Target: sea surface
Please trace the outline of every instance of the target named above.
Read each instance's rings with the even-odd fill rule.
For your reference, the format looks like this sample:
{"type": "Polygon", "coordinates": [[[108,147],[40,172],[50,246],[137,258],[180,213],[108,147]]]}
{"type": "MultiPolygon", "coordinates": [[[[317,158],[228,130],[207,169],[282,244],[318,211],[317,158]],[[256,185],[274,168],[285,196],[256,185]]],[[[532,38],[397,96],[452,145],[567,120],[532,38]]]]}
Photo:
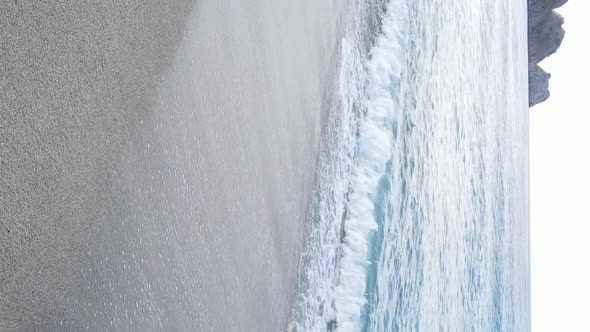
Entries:
{"type": "Polygon", "coordinates": [[[530,331],[528,127],[526,0],[487,0],[351,0],[345,36],[342,41],[338,83],[334,91],[318,169],[317,182],[309,214],[310,224],[300,270],[297,298],[288,329],[293,331],[530,331]]]}

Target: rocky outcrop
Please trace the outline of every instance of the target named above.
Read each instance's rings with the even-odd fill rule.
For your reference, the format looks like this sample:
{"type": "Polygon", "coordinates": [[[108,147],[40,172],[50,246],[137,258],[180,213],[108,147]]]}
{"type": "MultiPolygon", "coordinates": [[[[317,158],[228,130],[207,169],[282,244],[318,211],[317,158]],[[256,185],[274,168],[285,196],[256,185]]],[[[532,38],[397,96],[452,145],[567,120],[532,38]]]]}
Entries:
{"type": "Polygon", "coordinates": [[[546,100],[550,94],[548,90],[550,74],[545,72],[538,64],[545,58],[555,53],[560,46],[565,34],[563,27],[564,18],[553,10],[565,4],[568,0],[528,0],[528,46],[529,68],[529,106],[535,105],[546,100]]]}
{"type": "Polygon", "coordinates": [[[543,70],[538,64],[530,62],[529,65],[529,106],[532,106],[538,103],[543,102],[548,99],[550,95],[549,90],[549,79],[551,75],[543,70]]]}

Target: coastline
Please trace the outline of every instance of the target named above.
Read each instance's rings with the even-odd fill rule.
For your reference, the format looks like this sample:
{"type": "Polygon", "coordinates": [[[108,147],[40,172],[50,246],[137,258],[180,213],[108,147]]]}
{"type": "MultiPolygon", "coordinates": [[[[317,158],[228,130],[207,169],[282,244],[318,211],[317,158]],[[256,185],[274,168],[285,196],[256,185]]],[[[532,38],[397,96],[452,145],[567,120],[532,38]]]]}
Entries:
{"type": "Polygon", "coordinates": [[[1,58],[4,96],[0,97],[2,134],[1,158],[0,263],[0,325],[1,329],[114,328],[130,330],[154,329],[273,330],[285,328],[294,297],[297,269],[305,226],[307,205],[312,191],[326,102],[337,45],[338,19],[333,3],[308,1],[293,3],[288,1],[230,5],[213,1],[175,3],[173,8],[163,2],[66,6],[62,4],[36,8],[14,3],[4,4],[2,29],[11,32],[6,53],[1,58]]]}

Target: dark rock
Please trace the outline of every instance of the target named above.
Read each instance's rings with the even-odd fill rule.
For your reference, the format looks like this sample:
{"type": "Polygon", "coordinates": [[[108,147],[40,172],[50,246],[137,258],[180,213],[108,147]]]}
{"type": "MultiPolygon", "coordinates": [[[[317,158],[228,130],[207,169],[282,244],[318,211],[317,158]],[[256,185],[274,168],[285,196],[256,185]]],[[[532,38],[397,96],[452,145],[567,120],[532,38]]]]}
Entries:
{"type": "Polygon", "coordinates": [[[537,64],[533,63],[529,63],[529,106],[532,106],[536,104],[544,101],[548,99],[550,95],[549,89],[548,89],[550,74],[546,72],[537,64]]]}
{"type": "Polygon", "coordinates": [[[565,34],[563,27],[564,18],[553,10],[565,4],[568,0],[528,0],[528,46],[529,68],[529,107],[544,101],[549,97],[548,81],[551,75],[546,72],[537,64],[547,57],[555,53],[561,44],[565,34]]]}
{"type": "Polygon", "coordinates": [[[554,12],[545,17],[542,23],[529,27],[528,35],[529,45],[529,62],[537,63],[556,52],[560,46],[565,34],[565,32],[562,26],[564,21],[562,16],[554,12]]]}

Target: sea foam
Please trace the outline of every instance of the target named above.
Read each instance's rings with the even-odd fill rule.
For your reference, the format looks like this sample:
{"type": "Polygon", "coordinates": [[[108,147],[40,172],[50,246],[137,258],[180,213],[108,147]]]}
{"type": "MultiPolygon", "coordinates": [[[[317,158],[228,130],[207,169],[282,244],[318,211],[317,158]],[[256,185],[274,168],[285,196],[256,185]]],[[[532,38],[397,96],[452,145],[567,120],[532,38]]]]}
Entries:
{"type": "Polygon", "coordinates": [[[393,154],[393,143],[395,139],[396,121],[399,111],[397,103],[397,85],[402,71],[403,45],[403,28],[405,23],[406,7],[405,2],[392,0],[388,4],[386,12],[382,19],[381,33],[370,53],[370,57],[366,66],[366,114],[361,118],[357,144],[358,144],[354,170],[350,185],[351,191],[347,205],[347,215],[343,227],[345,233],[340,264],[340,280],[335,290],[336,308],[338,327],[340,331],[359,331],[362,327],[361,311],[363,306],[367,304],[366,292],[367,270],[369,263],[369,239],[371,234],[377,230],[377,223],[375,219],[375,210],[380,208],[376,202],[381,178],[386,175],[386,167],[393,154]]]}

